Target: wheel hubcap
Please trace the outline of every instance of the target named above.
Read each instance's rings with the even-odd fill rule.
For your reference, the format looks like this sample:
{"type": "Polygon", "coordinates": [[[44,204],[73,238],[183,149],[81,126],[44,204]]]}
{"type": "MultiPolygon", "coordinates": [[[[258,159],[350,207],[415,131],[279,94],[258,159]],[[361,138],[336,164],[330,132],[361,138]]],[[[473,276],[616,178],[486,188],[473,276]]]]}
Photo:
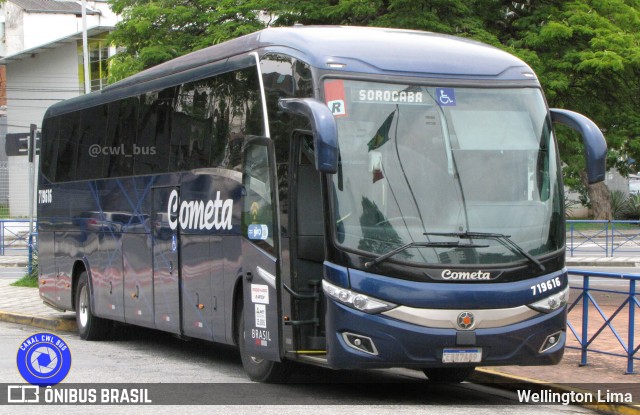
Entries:
{"type": "Polygon", "coordinates": [[[78,309],[80,323],[82,327],[85,327],[88,321],[88,293],[86,287],[87,286],[83,286],[80,293],[79,310],[78,309]]]}

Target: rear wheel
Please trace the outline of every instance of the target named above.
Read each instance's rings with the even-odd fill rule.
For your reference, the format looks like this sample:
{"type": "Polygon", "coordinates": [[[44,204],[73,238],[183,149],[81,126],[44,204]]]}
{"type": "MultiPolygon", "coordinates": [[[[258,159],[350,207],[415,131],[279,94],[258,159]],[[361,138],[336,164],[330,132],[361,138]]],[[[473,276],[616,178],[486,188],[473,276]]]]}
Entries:
{"type": "Polygon", "coordinates": [[[427,368],[423,369],[423,371],[430,381],[434,382],[443,383],[459,383],[465,380],[475,371],[475,367],[447,367],[445,368],[427,368]]]}
{"type": "Polygon", "coordinates": [[[92,312],[92,297],[86,271],[83,271],[79,278],[76,293],[75,306],[76,304],[76,320],[80,338],[84,340],[98,340],[106,338],[109,328],[109,321],[98,317],[94,316],[92,312]]]}
{"type": "Polygon", "coordinates": [[[272,383],[280,383],[286,381],[290,373],[290,362],[274,362],[252,356],[246,352],[245,341],[244,318],[244,313],[241,303],[237,310],[238,314],[236,321],[237,323],[238,345],[244,370],[252,381],[272,383]]]}

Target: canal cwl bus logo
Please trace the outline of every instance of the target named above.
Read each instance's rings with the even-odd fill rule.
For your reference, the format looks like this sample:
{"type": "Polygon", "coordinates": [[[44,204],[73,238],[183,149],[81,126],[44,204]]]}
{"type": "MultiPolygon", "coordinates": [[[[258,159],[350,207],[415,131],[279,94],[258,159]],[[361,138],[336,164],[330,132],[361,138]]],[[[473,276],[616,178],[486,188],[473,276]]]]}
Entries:
{"type": "Polygon", "coordinates": [[[201,200],[179,201],[179,196],[177,190],[173,190],[169,197],[167,212],[169,220],[169,225],[172,230],[176,230],[179,224],[182,230],[210,230],[214,228],[218,230],[222,229],[227,230],[232,230],[232,217],[233,199],[221,200],[219,190],[216,194],[216,199],[205,201],[201,200]]]}
{"type": "Polygon", "coordinates": [[[31,336],[23,341],[18,350],[17,357],[17,366],[20,373],[25,380],[30,384],[44,387],[58,384],[65,378],[69,371],[71,366],[71,356],[70,351],[66,343],[59,337],[50,333],[39,333],[31,336]]]}
{"type": "Polygon", "coordinates": [[[431,279],[455,282],[480,281],[490,281],[499,278],[502,272],[494,272],[478,270],[476,271],[458,270],[444,269],[438,274],[433,275],[427,272],[424,273],[431,279]]]}

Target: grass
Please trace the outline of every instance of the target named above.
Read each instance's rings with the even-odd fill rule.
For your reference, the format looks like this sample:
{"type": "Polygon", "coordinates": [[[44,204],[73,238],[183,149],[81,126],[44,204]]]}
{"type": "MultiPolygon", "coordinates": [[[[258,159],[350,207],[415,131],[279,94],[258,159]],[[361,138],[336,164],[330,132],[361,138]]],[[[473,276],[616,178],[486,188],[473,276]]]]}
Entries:
{"type": "Polygon", "coordinates": [[[26,274],[17,281],[11,284],[13,286],[22,287],[37,288],[38,286],[38,280],[37,275],[35,278],[27,274],[26,274]]]}
{"type": "Polygon", "coordinates": [[[10,213],[9,208],[7,205],[0,205],[0,218],[8,218],[10,217],[10,213]]]}
{"type": "Polygon", "coordinates": [[[34,256],[32,266],[32,273],[25,273],[25,275],[15,282],[10,285],[20,287],[38,288],[38,260],[36,256],[34,256]]]}

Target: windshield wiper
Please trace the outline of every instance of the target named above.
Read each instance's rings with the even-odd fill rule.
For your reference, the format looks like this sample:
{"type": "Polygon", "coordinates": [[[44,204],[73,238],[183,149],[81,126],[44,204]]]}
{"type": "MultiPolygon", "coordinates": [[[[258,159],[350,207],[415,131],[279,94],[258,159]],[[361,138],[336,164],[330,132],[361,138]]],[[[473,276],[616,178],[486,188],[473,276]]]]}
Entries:
{"type": "MultiPolygon", "coordinates": [[[[440,248],[485,248],[490,245],[482,245],[470,243],[468,244],[462,244],[458,242],[410,242],[373,259],[372,261],[365,262],[365,267],[368,268],[389,258],[407,249],[415,247],[440,248]]],[[[429,235],[435,235],[434,233],[429,235]]]]}
{"type": "Polygon", "coordinates": [[[545,271],[545,266],[538,260],[513,241],[511,240],[509,235],[507,235],[496,233],[472,232],[455,232],[453,233],[423,233],[427,236],[434,236],[457,237],[461,239],[490,239],[495,240],[513,252],[517,252],[534,264],[542,271],[545,271]]]}

